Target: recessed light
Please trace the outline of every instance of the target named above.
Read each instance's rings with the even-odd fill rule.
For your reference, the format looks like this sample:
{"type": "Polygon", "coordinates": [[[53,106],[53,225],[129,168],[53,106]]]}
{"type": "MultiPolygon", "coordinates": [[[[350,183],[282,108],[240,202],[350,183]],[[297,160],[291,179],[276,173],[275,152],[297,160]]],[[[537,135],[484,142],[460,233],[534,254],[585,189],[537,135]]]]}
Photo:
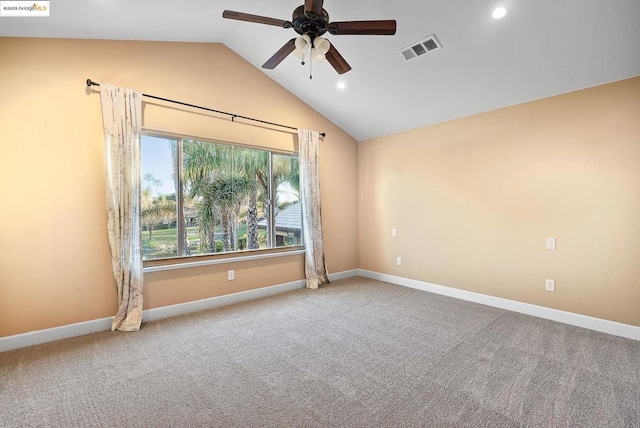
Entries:
{"type": "Polygon", "coordinates": [[[343,81],[338,81],[336,85],[337,88],[341,90],[344,90],[346,87],[346,83],[343,81]]]}
{"type": "Polygon", "coordinates": [[[493,11],[492,15],[494,19],[499,19],[503,18],[506,14],[506,9],[503,7],[498,7],[493,11]]]}

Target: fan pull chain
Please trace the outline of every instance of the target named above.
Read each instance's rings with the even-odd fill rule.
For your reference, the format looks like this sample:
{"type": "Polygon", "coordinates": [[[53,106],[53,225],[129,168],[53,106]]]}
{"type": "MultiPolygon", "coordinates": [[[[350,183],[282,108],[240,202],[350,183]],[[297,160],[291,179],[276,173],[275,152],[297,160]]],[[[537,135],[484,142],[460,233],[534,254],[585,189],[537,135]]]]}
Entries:
{"type": "Polygon", "coordinates": [[[312,78],[312,68],[313,60],[312,58],[309,62],[310,66],[310,73],[309,77],[311,81],[312,78]]]}

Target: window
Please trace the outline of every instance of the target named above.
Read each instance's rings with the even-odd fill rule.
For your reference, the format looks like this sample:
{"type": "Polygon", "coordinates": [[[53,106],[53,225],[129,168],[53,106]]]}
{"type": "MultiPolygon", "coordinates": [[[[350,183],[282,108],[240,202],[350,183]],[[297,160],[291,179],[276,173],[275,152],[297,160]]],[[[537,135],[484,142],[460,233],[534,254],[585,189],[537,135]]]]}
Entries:
{"type": "Polygon", "coordinates": [[[299,196],[299,166],[297,157],[265,150],[201,141],[142,135],[142,232],[143,260],[302,245],[302,220],[299,196]]]}

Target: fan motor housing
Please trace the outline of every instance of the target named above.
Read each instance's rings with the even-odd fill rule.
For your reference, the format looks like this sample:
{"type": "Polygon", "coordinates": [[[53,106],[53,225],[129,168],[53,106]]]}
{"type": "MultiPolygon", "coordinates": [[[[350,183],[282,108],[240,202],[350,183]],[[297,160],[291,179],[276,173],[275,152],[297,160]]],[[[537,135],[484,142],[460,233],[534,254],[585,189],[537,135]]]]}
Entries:
{"type": "Polygon", "coordinates": [[[322,9],[322,14],[318,15],[314,13],[309,13],[305,14],[304,6],[300,6],[294,10],[292,18],[292,27],[298,34],[305,35],[309,35],[312,39],[323,34],[328,31],[329,16],[326,10],[322,9]]]}

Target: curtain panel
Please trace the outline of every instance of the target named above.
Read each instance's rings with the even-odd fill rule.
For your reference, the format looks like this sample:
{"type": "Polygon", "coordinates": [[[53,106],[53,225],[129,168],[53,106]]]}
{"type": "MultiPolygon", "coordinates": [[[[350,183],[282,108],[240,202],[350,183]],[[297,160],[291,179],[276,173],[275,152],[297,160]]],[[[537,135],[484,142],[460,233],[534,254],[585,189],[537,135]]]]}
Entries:
{"type": "Polygon", "coordinates": [[[300,185],[300,193],[302,205],[304,246],[305,246],[305,273],[307,281],[306,288],[317,289],[320,285],[329,283],[326,266],[323,245],[321,212],[320,193],[318,145],[320,132],[306,129],[298,129],[299,143],[300,185]]]}
{"type": "Polygon", "coordinates": [[[112,330],[131,331],[139,330],[142,319],[143,293],[143,271],[141,241],[141,177],[140,140],[142,101],[142,94],[129,89],[106,84],[102,84],[100,88],[106,152],[106,191],[107,229],[112,261],[112,268],[118,295],[118,310],[112,321],[112,330]]]}

